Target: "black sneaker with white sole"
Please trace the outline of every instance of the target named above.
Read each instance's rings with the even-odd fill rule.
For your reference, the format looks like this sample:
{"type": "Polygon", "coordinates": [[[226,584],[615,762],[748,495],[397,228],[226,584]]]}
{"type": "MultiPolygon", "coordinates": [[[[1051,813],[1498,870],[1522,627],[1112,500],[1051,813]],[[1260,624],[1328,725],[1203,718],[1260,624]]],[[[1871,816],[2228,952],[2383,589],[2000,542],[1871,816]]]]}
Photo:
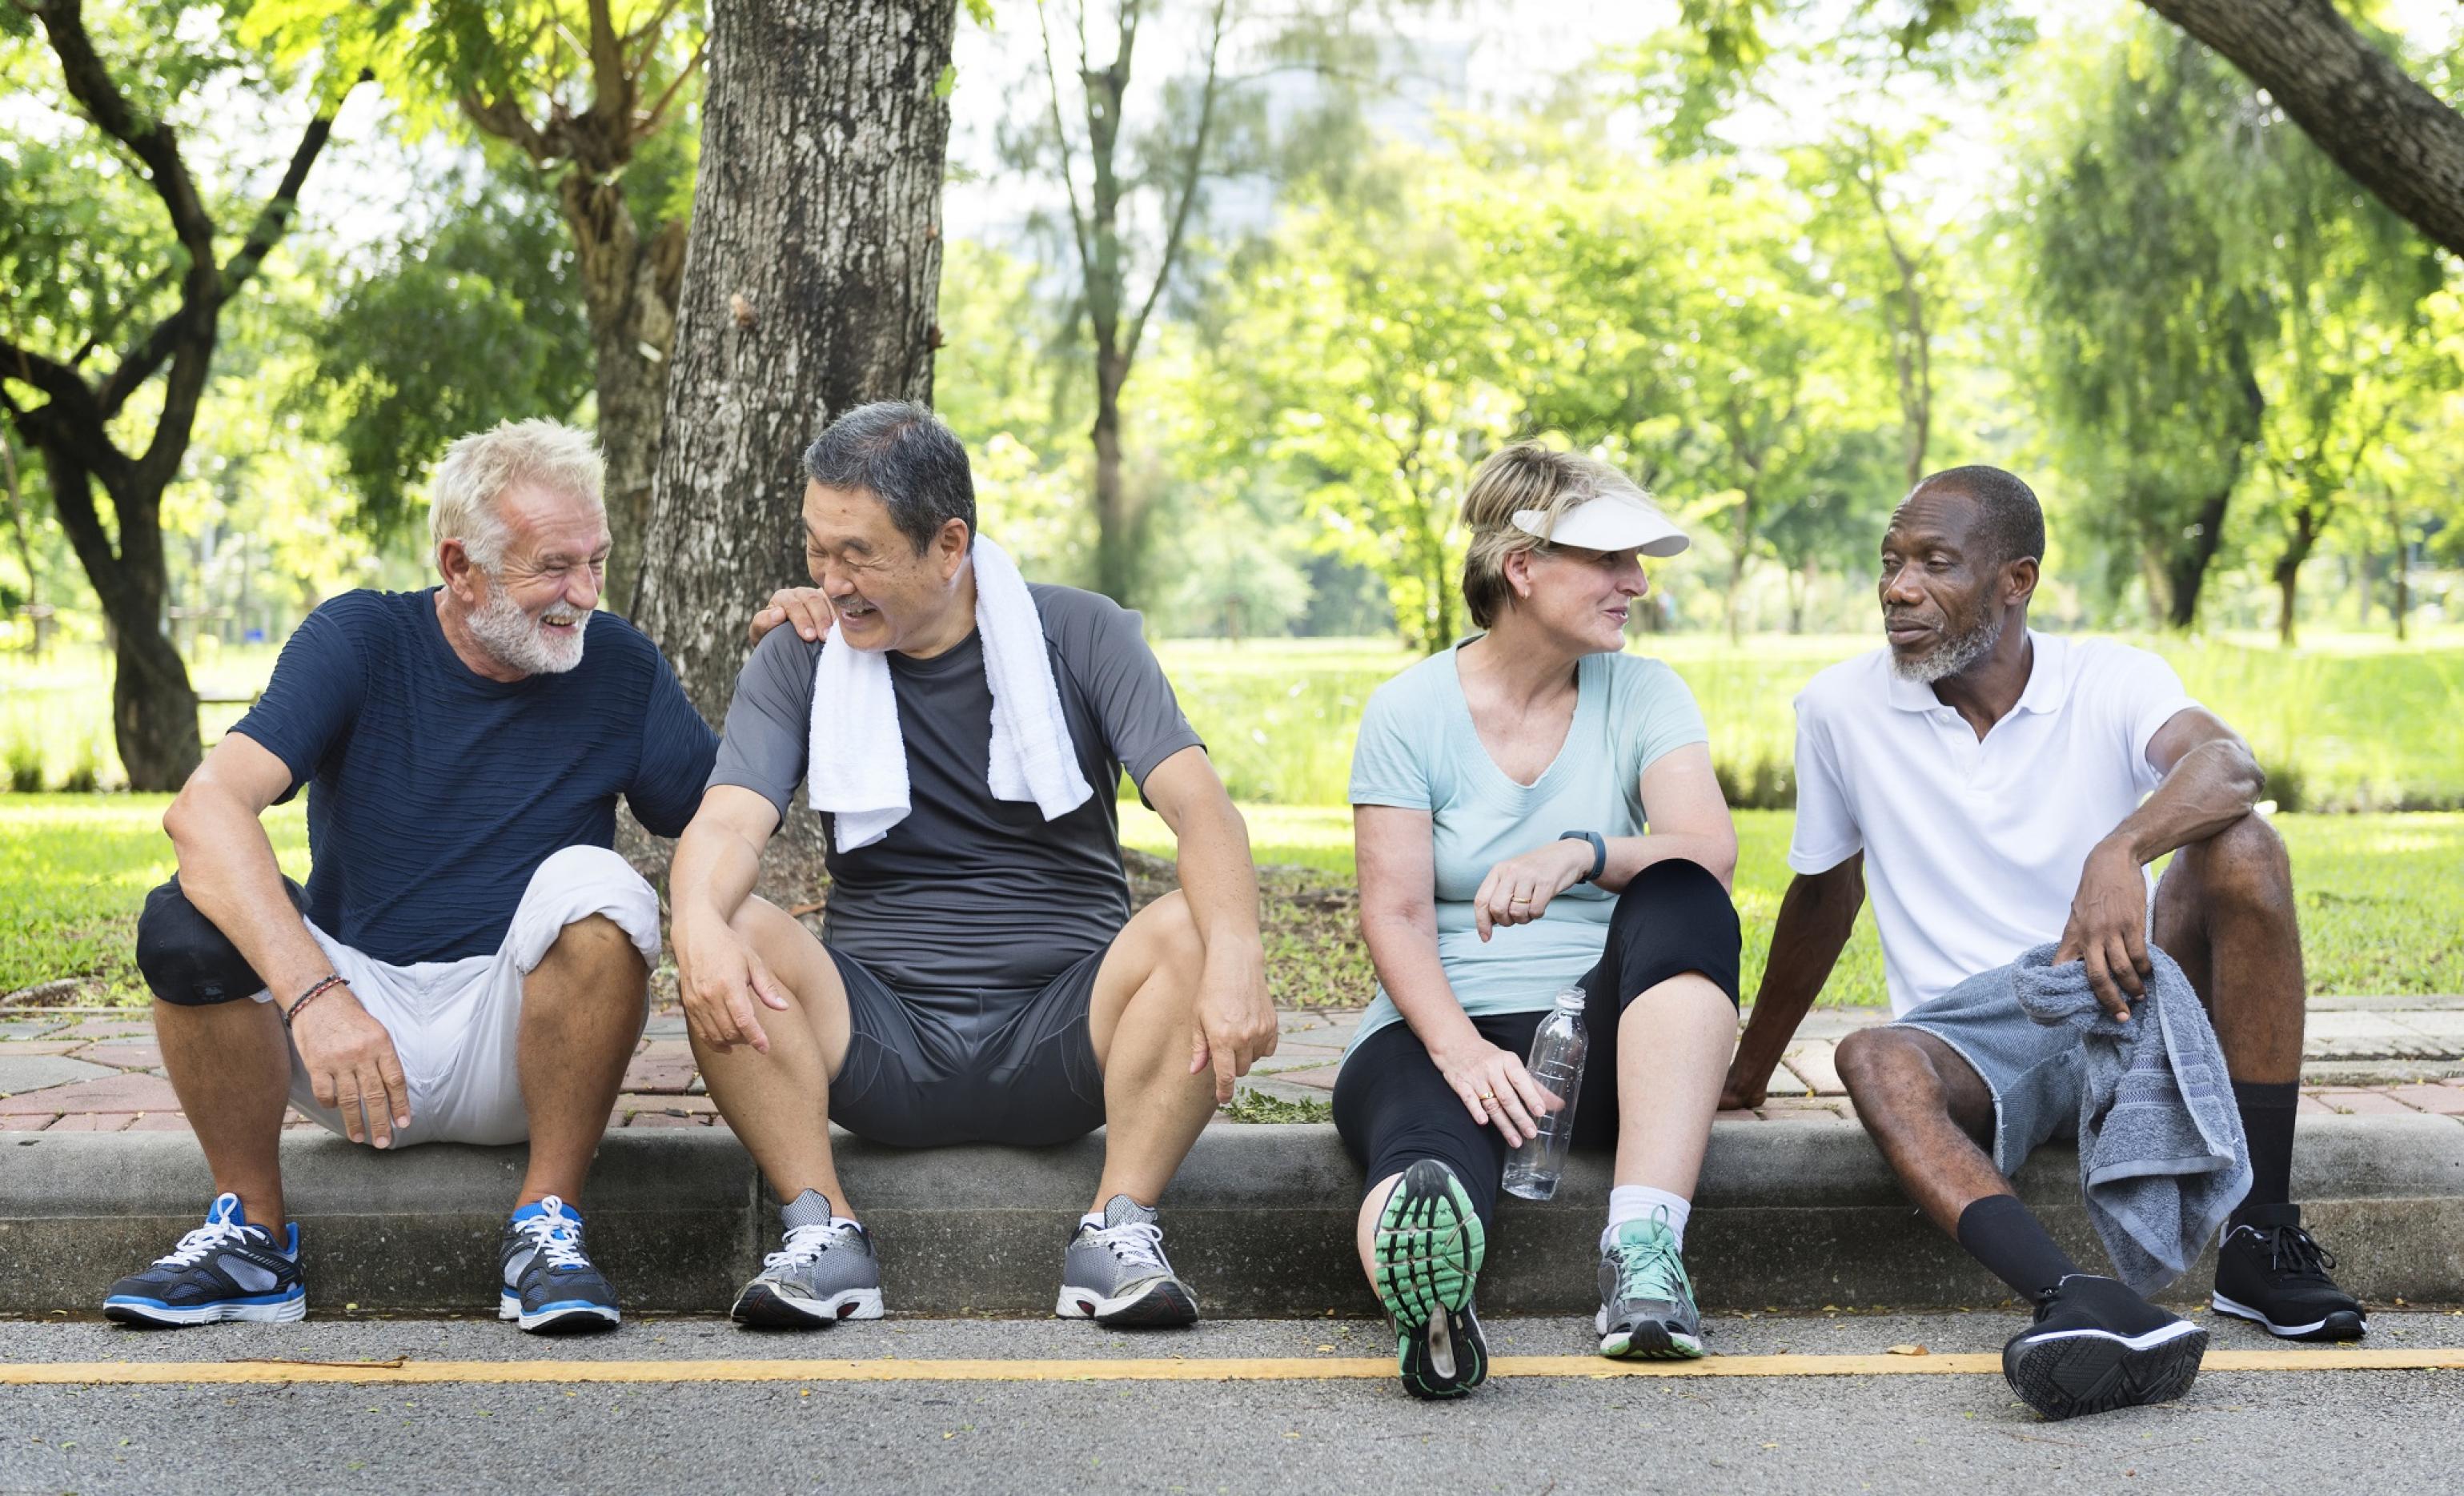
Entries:
{"type": "Polygon", "coordinates": [[[2255,1322],[2277,1337],[2310,1341],[2358,1340],[2367,1333],[2366,1312],[2359,1301],[2337,1286],[2329,1275],[2337,1261],[2301,1225],[2298,1204],[2252,1207],[2221,1243],[2211,1305],[2217,1311],[2255,1322]]]}
{"type": "Polygon", "coordinates": [[[277,1236],[273,1228],[249,1221],[236,1195],[226,1192],[215,1199],[202,1226],[187,1232],[171,1251],[140,1272],[114,1282],[103,1303],[104,1317],[122,1324],[166,1328],[225,1321],[291,1322],[303,1318],[307,1303],[298,1260],[298,1228],[291,1223],[277,1236]]]}
{"type": "Polygon", "coordinates": [[[2008,1342],[2003,1354],[2004,1375],[2013,1390],[2031,1407],[2049,1419],[2058,1419],[2177,1398],[2192,1386],[2209,1340],[2208,1331],[2149,1303],[2114,1278],[2073,1273],[2037,1302],[2034,1325],[2008,1342]]]}

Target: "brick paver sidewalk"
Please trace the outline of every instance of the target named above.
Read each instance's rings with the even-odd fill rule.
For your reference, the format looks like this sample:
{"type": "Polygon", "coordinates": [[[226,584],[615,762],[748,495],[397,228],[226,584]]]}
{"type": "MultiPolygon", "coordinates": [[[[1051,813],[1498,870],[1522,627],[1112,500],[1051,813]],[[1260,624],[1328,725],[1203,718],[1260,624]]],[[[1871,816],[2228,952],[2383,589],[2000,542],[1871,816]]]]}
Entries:
{"type": "MultiPolygon", "coordinates": [[[[187,1131],[143,1013],[0,1009],[0,1131],[187,1131]]],[[[2303,1112],[2464,1115],[2464,998],[2316,998],[2306,1027],[2303,1112]]],[[[610,1123],[623,1127],[722,1126],[697,1074],[680,1014],[669,1006],[652,1015],[610,1123]]],[[[1832,1062],[1835,1045],[1851,1030],[1883,1020],[1880,1011],[1824,1010],[1810,1016],[1761,1110],[1722,1114],[1725,1120],[1777,1122],[1853,1114],[1832,1062]]],[[[1261,1064],[1243,1087],[1263,1095],[1292,1101],[1326,1100],[1359,1013],[1353,1011],[1287,1011],[1278,1053],[1261,1064]]],[[[289,1126],[314,1126],[294,1112],[289,1126]]]]}

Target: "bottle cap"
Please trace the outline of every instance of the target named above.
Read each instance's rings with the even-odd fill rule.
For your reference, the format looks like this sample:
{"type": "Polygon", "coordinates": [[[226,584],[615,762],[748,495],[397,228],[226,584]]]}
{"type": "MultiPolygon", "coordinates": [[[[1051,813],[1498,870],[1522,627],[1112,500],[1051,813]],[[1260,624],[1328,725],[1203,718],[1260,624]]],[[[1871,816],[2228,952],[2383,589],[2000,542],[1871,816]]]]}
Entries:
{"type": "Polygon", "coordinates": [[[1569,987],[1558,991],[1553,1001],[1558,1009],[1580,1012],[1588,1005],[1588,993],[1580,987],[1569,987]]]}

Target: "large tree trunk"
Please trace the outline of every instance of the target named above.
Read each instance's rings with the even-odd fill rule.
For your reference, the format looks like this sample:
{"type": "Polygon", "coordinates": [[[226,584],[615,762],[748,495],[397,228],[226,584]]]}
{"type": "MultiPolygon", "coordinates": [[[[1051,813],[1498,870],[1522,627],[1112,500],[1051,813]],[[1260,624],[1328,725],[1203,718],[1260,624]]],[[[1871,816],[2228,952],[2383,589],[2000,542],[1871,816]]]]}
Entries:
{"type": "Polygon", "coordinates": [[[1138,558],[1134,517],[1130,512],[1124,481],[1120,393],[1128,373],[1129,362],[1118,351],[1099,347],[1096,409],[1091,434],[1095,461],[1093,484],[1097,535],[1097,589],[1125,605],[1134,605],[1138,558]]]}
{"type": "Polygon", "coordinates": [[[719,722],[745,652],[744,622],[774,586],[806,583],[800,530],[801,451],[832,418],[860,404],[886,398],[930,398],[940,254],[939,204],[950,114],[935,86],[950,57],[957,0],[718,0],[714,4],[701,155],[645,560],[634,610],[708,721],[719,722]]]}
{"type": "Polygon", "coordinates": [[[2464,254],[2464,119],[2360,34],[2329,0],[2144,0],[2148,6],[2235,64],[2297,121],[2319,146],[2355,179],[2434,242],[2464,254]]]}
{"type": "Polygon", "coordinates": [[[2165,560],[2165,573],[2167,585],[2167,626],[2173,629],[2186,631],[2194,627],[2205,578],[2222,540],[2223,521],[2231,498],[2231,486],[2219,488],[2201,503],[2184,539],[2168,546],[2165,560]]]}
{"type": "Polygon", "coordinates": [[[561,209],[579,249],[578,263],[594,347],[599,440],[606,462],[605,500],[612,545],[605,605],[618,614],[630,614],[645,558],[650,494],[657,470],[686,243],[685,225],[671,220],[646,241],[638,233],[621,186],[576,171],[563,177],[561,209]]]}
{"type": "Polygon", "coordinates": [[[2297,645],[2297,605],[2299,570],[2315,547],[2321,524],[2313,517],[2315,511],[2306,505],[2297,514],[2294,532],[2287,538],[2286,547],[2273,567],[2273,577],[2279,593],[2278,637],[2280,647],[2289,649],[2297,645]]]}
{"type": "Polygon", "coordinates": [[[202,759],[197,699],[179,652],[162,631],[169,583],[160,529],[159,493],[121,485],[110,492],[120,539],[116,551],[105,532],[94,497],[95,477],[80,453],[66,447],[67,433],[57,432],[62,439],[41,445],[56,514],[89,579],[106,619],[115,660],[112,713],[115,743],[130,789],[145,791],[178,790],[202,759]]]}

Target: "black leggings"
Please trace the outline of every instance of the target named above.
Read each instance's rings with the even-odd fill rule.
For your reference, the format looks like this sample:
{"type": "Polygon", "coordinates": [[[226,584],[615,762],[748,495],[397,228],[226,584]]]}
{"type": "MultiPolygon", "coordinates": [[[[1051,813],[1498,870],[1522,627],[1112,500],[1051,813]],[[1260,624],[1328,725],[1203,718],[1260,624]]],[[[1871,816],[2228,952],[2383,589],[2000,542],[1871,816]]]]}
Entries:
{"type": "MultiPolygon", "coordinates": [[[[1573,1147],[1613,1145],[1618,1128],[1616,1067],[1618,1024],[1624,1008],[1644,991],[1678,975],[1700,973],[1738,1001],[1741,934],[1733,904],[1716,878],[1694,861],[1672,859],[1646,867],[1618,896],[1601,960],[1579,982],[1589,997],[1584,1014],[1590,1049],[1573,1122],[1573,1147]]],[[[1455,1170],[1485,1222],[1492,1221],[1507,1149],[1497,1128],[1473,1120],[1407,1023],[1394,1023],[1367,1039],[1345,1060],[1333,1091],[1333,1121],[1370,1186],[1422,1158],[1437,1158],[1455,1170]]],[[[1527,1057],[1544,1010],[1474,1017],[1472,1023],[1485,1040],[1519,1057],[1527,1057]]]]}

